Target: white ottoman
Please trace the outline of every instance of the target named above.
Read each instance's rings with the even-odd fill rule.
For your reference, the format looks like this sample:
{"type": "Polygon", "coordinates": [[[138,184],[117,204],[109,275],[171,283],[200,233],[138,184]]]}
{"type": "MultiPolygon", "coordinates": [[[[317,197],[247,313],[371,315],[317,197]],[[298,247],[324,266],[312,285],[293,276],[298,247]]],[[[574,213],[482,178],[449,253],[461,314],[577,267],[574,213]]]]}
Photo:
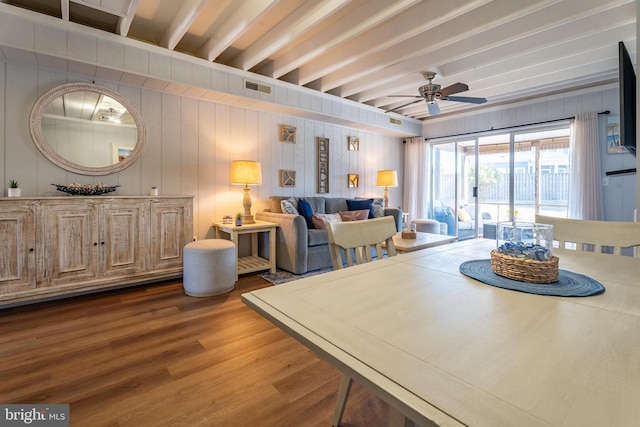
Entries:
{"type": "Polygon", "coordinates": [[[236,278],[236,252],[234,243],[228,240],[220,239],[204,239],[187,244],[183,250],[184,265],[183,276],[183,284],[185,293],[190,296],[203,297],[219,295],[233,290],[236,278]]]}
{"type": "Polygon", "coordinates": [[[440,234],[440,222],[436,220],[430,219],[414,219],[411,223],[416,225],[416,231],[421,232],[437,234],[440,234]]]}

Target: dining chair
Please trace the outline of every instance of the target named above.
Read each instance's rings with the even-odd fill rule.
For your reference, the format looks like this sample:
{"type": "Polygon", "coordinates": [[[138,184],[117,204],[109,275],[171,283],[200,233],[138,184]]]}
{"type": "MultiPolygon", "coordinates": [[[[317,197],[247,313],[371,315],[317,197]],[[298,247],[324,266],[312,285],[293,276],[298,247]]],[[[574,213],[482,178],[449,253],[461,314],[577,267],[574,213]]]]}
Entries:
{"type": "Polygon", "coordinates": [[[622,248],[634,248],[632,255],[636,257],[640,255],[636,249],[640,244],[640,223],[632,222],[599,221],[570,219],[536,215],[536,223],[548,224],[553,225],[553,239],[558,242],[560,248],[565,250],[567,242],[575,244],[575,250],[582,251],[586,250],[604,254],[603,248],[611,248],[613,255],[622,255],[622,248]]]}
{"type": "MultiPolygon", "coordinates": [[[[377,260],[383,259],[382,243],[386,245],[387,256],[393,256],[397,255],[393,241],[393,237],[397,232],[396,225],[393,217],[389,216],[384,217],[357,221],[331,222],[327,224],[329,244],[333,265],[335,270],[344,268],[345,258],[347,266],[373,261],[371,250],[375,250],[377,260]]],[[[343,373],[338,393],[333,422],[333,426],[339,426],[346,406],[346,402],[353,382],[351,377],[343,373]]]]}
{"type": "Polygon", "coordinates": [[[346,259],[347,266],[373,261],[372,253],[373,249],[377,259],[382,259],[384,254],[382,244],[386,245],[387,256],[395,256],[396,252],[392,237],[397,233],[396,225],[393,217],[389,216],[357,221],[348,221],[327,223],[328,239],[333,265],[335,270],[343,268],[346,259]]]}

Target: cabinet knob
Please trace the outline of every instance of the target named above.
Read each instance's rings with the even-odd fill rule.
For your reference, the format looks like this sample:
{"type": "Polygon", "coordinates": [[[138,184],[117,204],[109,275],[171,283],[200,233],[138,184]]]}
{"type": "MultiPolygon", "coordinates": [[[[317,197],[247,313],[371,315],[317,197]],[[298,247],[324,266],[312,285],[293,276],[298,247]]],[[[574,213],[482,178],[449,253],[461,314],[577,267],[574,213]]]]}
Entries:
{"type": "Polygon", "coordinates": [[[29,252],[33,252],[34,250],[34,248],[29,248],[29,252]]]}
{"type": "Polygon", "coordinates": [[[103,241],[102,240],[101,245],[105,245],[105,242],[103,241]]]}
{"type": "Polygon", "coordinates": [[[94,246],[97,246],[97,242],[94,242],[94,246]]]}

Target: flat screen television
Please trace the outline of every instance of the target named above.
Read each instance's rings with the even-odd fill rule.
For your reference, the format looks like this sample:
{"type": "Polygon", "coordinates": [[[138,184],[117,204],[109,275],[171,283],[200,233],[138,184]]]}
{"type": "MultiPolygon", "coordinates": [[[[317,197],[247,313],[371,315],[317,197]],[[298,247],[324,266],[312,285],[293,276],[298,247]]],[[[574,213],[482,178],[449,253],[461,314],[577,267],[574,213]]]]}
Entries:
{"type": "Polygon", "coordinates": [[[619,45],[619,87],[620,109],[620,134],[621,144],[625,146],[631,154],[636,155],[636,77],[632,63],[624,43],[620,40],[619,45]]]}

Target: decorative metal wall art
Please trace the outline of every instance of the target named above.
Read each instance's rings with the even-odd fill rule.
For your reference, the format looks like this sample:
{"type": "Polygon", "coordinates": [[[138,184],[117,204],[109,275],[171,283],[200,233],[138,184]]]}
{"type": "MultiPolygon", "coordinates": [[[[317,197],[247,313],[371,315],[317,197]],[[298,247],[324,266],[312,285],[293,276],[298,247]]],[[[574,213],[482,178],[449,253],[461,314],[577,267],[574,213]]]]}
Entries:
{"type": "Polygon", "coordinates": [[[317,137],[317,149],[318,171],[318,180],[317,193],[322,194],[329,193],[329,139],[325,138],[317,137]]]}
{"type": "Polygon", "coordinates": [[[350,136],[346,139],[348,139],[348,150],[351,151],[359,151],[359,149],[360,141],[358,137],[354,137],[350,136]]]}
{"type": "Polygon", "coordinates": [[[348,174],[348,188],[358,188],[359,186],[359,174],[348,174]]]}
{"type": "Polygon", "coordinates": [[[296,171],[294,170],[280,170],[280,186],[283,187],[295,187],[296,183],[296,171]]]}
{"type": "Polygon", "coordinates": [[[280,135],[280,141],[284,142],[295,143],[296,143],[296,128],[292,126],[282,125],[281,124],[280,135]]]}

